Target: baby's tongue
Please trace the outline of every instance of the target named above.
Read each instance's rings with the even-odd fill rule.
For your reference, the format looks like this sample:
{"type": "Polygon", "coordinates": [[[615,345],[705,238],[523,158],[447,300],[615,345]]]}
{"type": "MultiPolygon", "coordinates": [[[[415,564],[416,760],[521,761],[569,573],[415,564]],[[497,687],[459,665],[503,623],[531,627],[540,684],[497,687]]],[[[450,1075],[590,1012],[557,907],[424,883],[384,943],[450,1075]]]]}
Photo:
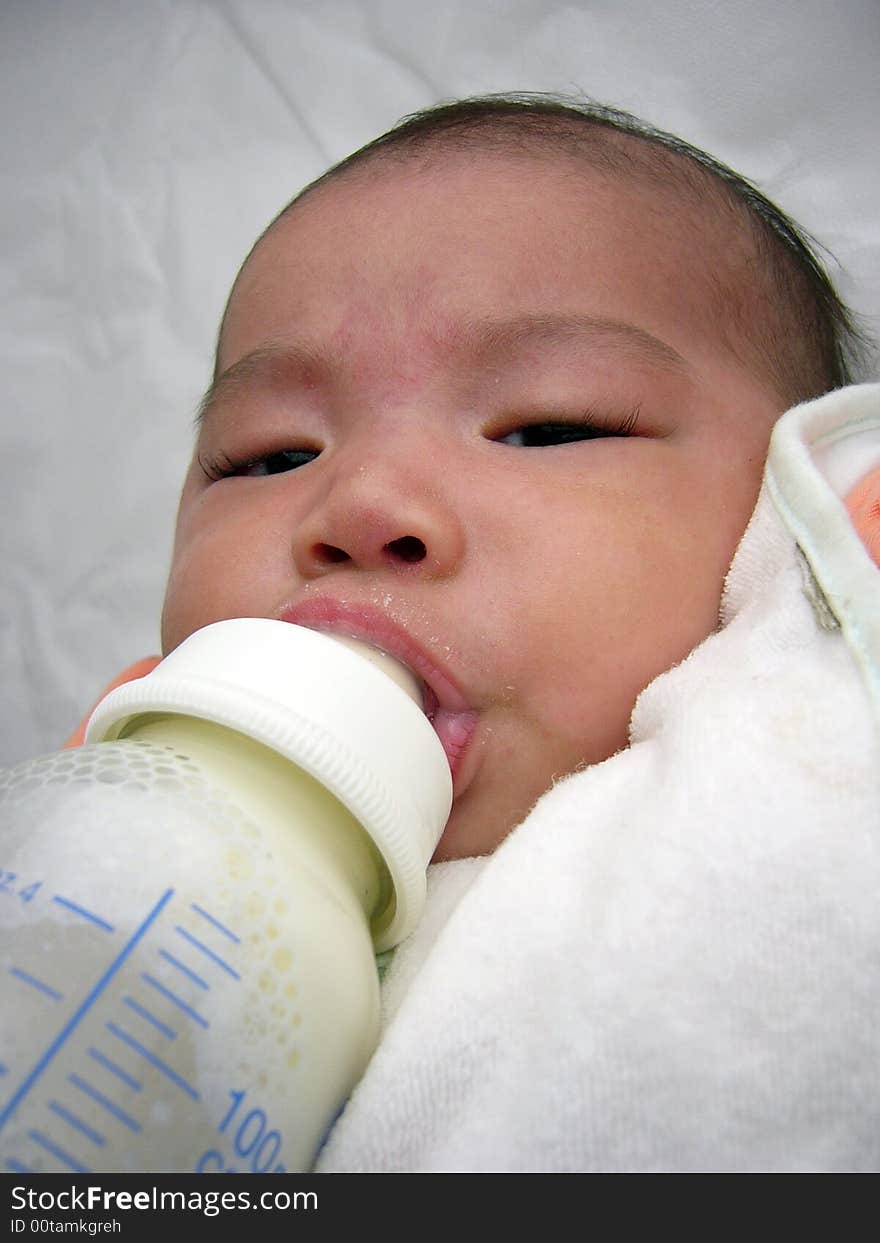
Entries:
{"type": "Polygon", "coordinates": [[[438,709],[429,717],[445,752],[454,778],[459,763],[473,734],[477,718],[477,713],[472,711],[458,712],[438,709]]]}

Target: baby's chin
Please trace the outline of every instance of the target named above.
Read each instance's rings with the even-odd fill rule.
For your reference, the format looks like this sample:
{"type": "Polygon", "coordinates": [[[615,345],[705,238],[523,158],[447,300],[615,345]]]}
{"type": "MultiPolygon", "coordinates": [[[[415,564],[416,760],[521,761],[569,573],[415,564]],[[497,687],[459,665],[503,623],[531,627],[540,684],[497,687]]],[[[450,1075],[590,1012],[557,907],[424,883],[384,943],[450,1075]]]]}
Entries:
{"type": "Polygon", "coordinates": [[[479,790],[469,789],[454,803],[449,819],[431,860],[434,863],[492,854],[525,817],[533,804],[534,800],[522,809],[506,806],[503,800],[482,797],[479,790]]]}
{"type": "Polygon", "coordinates": [[[601,737],[582,742],[570,741],[543,752],[530,740],[521,736],[503,749],[504,763],[498,764],[496,755],[485,752],[485,764],[478,750],[474,757],[468,784],[454,801],[449,819],[432,857],[432,863],[491,854],[526,820],[542,797],[564,779],[601,764],[629,748],[629,715],[615,731],[605,730],[601,737]],[[535,763],[528,769],[521,761],[531,753],[537,753],[535,763]]]}

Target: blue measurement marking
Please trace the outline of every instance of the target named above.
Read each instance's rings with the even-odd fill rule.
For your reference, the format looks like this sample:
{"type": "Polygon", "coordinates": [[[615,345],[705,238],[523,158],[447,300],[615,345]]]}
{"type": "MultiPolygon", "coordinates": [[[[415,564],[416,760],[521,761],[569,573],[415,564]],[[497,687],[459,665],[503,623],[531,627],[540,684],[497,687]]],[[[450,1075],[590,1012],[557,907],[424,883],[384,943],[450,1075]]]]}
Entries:
{"type": "Polygon", "coordinates": [[[172,1028],[160,1020],[148,1010],[130,997],[124,998],[124,1004],[137,1014],[148,1022],[168,1039],[177,1039],[177,1032],[172,1028]]]}
{"type": "Polygon", "coordinates": [[[159,951],[161,957],[171,964],[174,967],[179,970],[200,987],[206,990],[210,987],[205,981],[189,968],[164,949],[159,951]]]}
{"type": "Polygon", "coordinates": [[[0,1076],[4,1075],[8,1072],[8,1068],[6,1065],[0,1064],[0,1076]]]}
{"type": "Polygon", "coordinates": [[[80,1164],[68,1153],[62,1148],[40,1132],[32,1131],[28,1133],[31,1139],[57,1159],[67,1165],[71,1170],[81,1173],[92,1173],[90,1169],[80,1164]]]}
{"type": "Polygon", "coordinates": [[[51,1101],[49,1105],[50,1110],[76,1130],[88,1138],[91,1142],[100,1147],[105,1145],[105,1137],[89,1126],[75,1114],[56,1101],[51,1101]]]}
{"type": "Polygon", "coordinates": [[[169,1066],[160,1060],[149,1050],[123,1029],[112,1023],[108,1023],[107,1028],[115,1036],[141,1056],[151,1065],[165,1075],[177,1086],[194,1100],[199,1100],[199,1093],[169,1066]]]}
{"type": "Polygon", "coordinates": [[[205,954],[208,958],[237,980],[240,978],[239,974],[227,963],[214,952],[180,926],[174,928],[186,941],[205,954]]]}
{"type": "Polygon", "coordinates": [[[120,1067],[108,1057],[94,1047],[89,1047],[88,1055],[133,1090],[138,1092],[142,1090],[143,1084],[120,1067]]]}
{"type": "Polygon", "coordinates": [[[66,899],[59,895],[54,895],[53,902],[78,915],[88,920],[103,930],[110,932],[115,931],[115,927],[86,909],[66,899]]]}
{"type": "Polygon", "coordinates": [[[59,1001],[62,1000],[62,994],[52,987],[44,982],[16,967],[10,968],[10,974],[23,982],[28,984],[53,1000],[59,1001]]]}
{"type": "Polygon", "coordinates": [[[98,1104],[129,1129],[136,1133],[141,1131],[141,1125],[114,1102],[100,1092],[89,1083],[76,1074],[68,1076],[68,1081],[85,1095],[98,1104]]]}
{"type": "Polygon", "coordinates": [[[5,1162],[5,1168],[14,1172],[23,1173],[34,1173],[29,1167],[22,1164],[16,1158],[12,1157],[5,1162]]]}
{"type": "Polygon", "coordinates": [[[107,969],[75,1012],[63,1027],[9,1101],[0,1115],[0,1131],[69,1037],[91,1008],[166,906],[174,891],[170,888],[164,894],[107,969]]]}
{"type": "Polygon", "coordinates": [[[143,972],[142,979],[180,1009],[188,1016],[204,1028],[210,1027],[208,1021],[179,997],[149,974],[143,972]]]}
{"type": "Polygon", "coordinates": [[[206,920],[236,944],[240,944],[240,938],[214,917],[198,905],[193,902],[191,909],[206,920]]]}

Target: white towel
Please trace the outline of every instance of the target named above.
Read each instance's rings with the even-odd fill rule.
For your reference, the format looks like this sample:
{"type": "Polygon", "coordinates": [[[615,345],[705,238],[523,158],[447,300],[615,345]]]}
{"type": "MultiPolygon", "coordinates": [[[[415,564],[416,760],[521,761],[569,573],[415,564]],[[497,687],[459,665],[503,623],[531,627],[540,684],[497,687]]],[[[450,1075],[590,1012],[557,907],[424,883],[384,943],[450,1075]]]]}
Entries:
{"type": "Polygon", "coordinates": [[[830,478],[842,492],[880,458],[880,386],[854,386],[789,411],[775,430],[761,497],[728,576],[720,630],[642,693],[632,716],[630,749],[557,784],[490,859],[441,864],[430,869],[428,906],[421,925],[395,955],[385,986],[385,1027],[379,1048],[319,1157],[318,1171],[875,1171],[880,1169],[880,575],[855,533],[830,478]]]}

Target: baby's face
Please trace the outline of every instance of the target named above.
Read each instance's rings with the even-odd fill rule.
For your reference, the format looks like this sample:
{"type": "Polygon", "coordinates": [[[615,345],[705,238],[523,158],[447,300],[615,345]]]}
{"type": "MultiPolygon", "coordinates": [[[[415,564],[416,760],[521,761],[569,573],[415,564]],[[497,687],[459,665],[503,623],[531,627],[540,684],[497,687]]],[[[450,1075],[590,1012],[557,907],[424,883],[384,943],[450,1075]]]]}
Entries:
{"type": "Polygon", "coordinates": [[[631,185],[534,158],[446,155],[419,169],[371,167],[320,187],[271,229],[244,268],[227,316],[215,386],[183,493],[163,620],[165,652],[208,622],[239,616],[265,616],[364,638],[404,660],[428,683],[428,706],[454,772],[454,806],[436,859],[492,851],[555,780],[626,746],[629,715],[639,692],[715,628],[724,576],[753,507],[778,399],[726,345],[715,319],[704,273],[714,265],[710,245],[631,185]]]}

